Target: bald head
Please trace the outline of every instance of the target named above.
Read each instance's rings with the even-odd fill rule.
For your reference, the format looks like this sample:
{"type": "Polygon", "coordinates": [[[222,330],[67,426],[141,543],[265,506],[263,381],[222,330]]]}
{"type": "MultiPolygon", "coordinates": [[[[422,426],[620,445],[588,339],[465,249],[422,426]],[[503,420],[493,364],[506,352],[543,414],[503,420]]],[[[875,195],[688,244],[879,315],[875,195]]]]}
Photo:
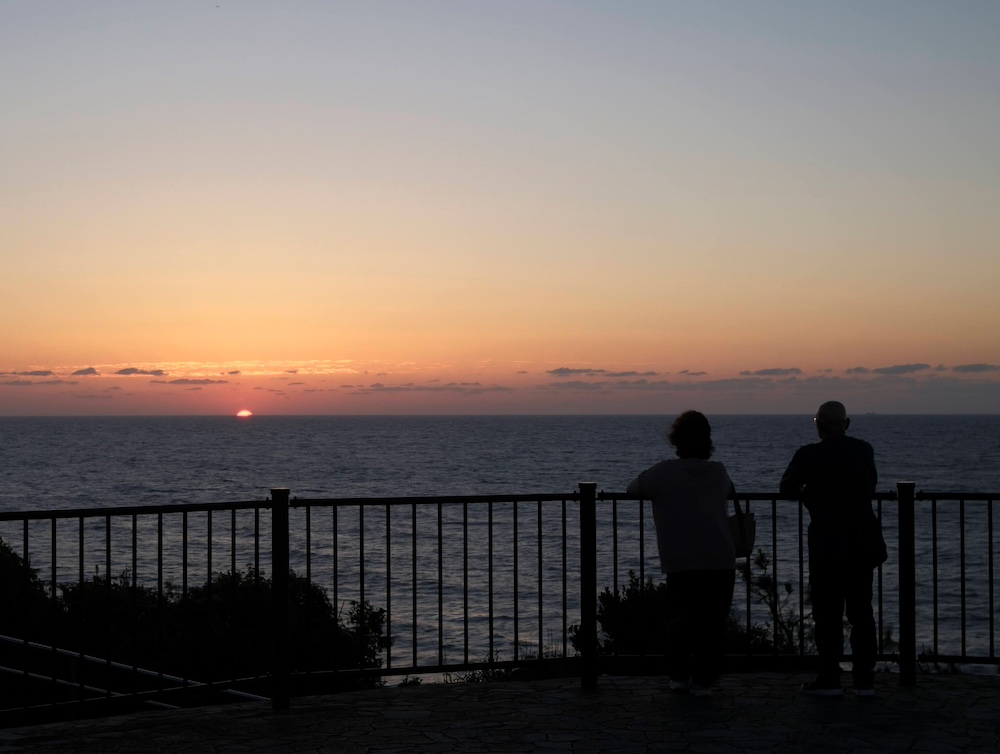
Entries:
{"type": "Polygon", "coordinates": [[[820,437],[845,433],[850,423],[846,410],[843,404],[837,401],[829,401],[820,406],[814,417],[820,437]]]}

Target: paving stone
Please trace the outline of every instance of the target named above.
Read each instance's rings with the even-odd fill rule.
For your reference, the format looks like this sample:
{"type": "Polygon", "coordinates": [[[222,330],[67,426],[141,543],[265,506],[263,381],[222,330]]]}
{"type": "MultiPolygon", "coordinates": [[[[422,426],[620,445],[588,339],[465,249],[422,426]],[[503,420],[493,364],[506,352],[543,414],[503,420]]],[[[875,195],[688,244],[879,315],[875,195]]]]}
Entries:
{"type": "Polygon", "coordinates": [[[878,698],[819,700],[796,693],[801,682],[809,677],[794,674],[766,673],[728,676],[710,700],[668,692],[661,677],[601,678],[597,692],[581,689],[576,679],[478,684],[424,684],[294,700],[288,713],[274,713],[263,703],[145,713],[0,731],[0,754],[98,752],[222,753],[265,752],[364,754],[375,752],[417,752],[421,754],[467,754],[478,752],[566,751],[581,754],[588,752],[684,751],[723,754],[730,752],[868,752],[923,751],[990,752],[1000,751],[1000,677],[993,675],[920,675],[916,688],[899,688],[893,676],[880,676],[878,698]]]}

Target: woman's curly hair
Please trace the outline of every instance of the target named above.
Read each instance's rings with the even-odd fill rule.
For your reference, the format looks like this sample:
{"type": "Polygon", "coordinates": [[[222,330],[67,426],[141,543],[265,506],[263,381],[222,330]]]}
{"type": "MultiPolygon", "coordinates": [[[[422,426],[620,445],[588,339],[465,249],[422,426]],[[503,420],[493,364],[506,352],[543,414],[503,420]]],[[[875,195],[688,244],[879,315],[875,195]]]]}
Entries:
{"type": "Polygon", "coordinates": [[[698,411],[689,410],[679,415],[674,421],[667,436],[668,442],[675,448],[677,456],[681,458],[693,458],[705,460],[711,457],[714,451],[714,446],[711,439],[711,427],[706,417],[698,411]]]}

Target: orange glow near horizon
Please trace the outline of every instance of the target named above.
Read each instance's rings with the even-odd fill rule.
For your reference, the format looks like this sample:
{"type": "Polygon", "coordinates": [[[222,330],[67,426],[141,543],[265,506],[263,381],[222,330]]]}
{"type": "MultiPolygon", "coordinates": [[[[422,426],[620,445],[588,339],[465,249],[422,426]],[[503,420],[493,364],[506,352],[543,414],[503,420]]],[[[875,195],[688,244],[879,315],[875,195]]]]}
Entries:
{"type": "Polygon", "coordinates": [[[1000,123],[993,72],[1000,69],[1000,49],[989,32],[1000,22],[1000,4],[980,4],[957,15],[939,3],[898,25],[895,11],[872,12],[860,28],[851,9],[832,4],[735,9],[723,20],[709,4],[688,4],[683,25],[664,4],[477,3],[459,15],[445,2],[394,14],[390,36],[378,2],[335,14],[322,5],[174,4],[168,24],[157,10],[112,1],[99,10],[54,11],[45,3],[5,3],[0,38],[2,236],[0,240],[0,416],[169,415],[239,416],[231,407],[255,405],[262,415],[668,413],[693,408],[711,413],[812,413],[825,399],[843,399],[851,412],[1000,413],[999,254],[1000,153],[992,136],[1000,123]],[[558,51],[530,30],[560,28],[558,51]],[[128,50],[128,67],[93,50],[128,50]],[[872,80],[894,95],[873,98],[872,80]]]}
{"type": "Polygon", "coordinates": [[[254,415],[250,410],[246,409],[241,409],[243,410],[238,411],[236,415],[238,417],[250,417],[254,415]]]}

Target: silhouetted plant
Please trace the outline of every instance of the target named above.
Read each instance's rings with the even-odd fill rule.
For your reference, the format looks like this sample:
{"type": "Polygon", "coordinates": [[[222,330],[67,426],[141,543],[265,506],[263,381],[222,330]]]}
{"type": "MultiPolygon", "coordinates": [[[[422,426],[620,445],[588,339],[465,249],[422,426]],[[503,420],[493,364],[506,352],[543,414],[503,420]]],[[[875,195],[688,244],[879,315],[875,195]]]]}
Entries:
{"type": "MultiPolygon", "coordinates": [[[[55,599],[32,567],[0,539],[0,632],[17,638],[53,645],[71,652],[203,682],[264,676],[270,671],[275,617],[271,605],[272,580],[251,567],[235,572],[223,572],[182,594],[169,582],[160,589],[138,585],[128,569],[116,577],[96,574],[87,580],[59,585],[55,599]]],[[[324,589],[289,571],[289,657],[292,671],[378,670],[382,665],[382,654],[390,644],[385,634],[386,612],[366,602],[351,601],[344,617],[336,614],[324,589]]],[[[361,673],[347,678],[342,685],[382,685],[381,676],[361,673]]],[[[18,666],[25,662],[16,642],[11,645],[18,666]]]]}
{"type": "MultiPolygon", "coordinates": [[[[666,582],[656,583],[648,576],[644,584],[635,572],[630,569],[628,582],[616,591],[607,586],[598,596],[597,619],[599,634],[597,641],[599,653],[624,655],[639,654],[664,654],[666,646],[666,634],[669,617],[666,582]]],[[[730,613],[723,639],[723,651],[731,653],[789,651],[796,647],[797,631],[802,630],[802,617],[795,612],[791,600],[793,589],[790,582],[783,585],[779,594],[772,576],[769,572],[770,558],[759,549],[752,562],[737,570],[749,585],[752,601],[768,605],[771,621],[751,623],[748,631],[746,624],[730,613]],[[777,626],[773,624],[774,606],[777,606],[777,626]]],[[[579,626],[571,626],[570,631],[571,644],[578,652],[581,648],[579,626]]]]}
{"type": "Polygon", "coordinates": [[[21,638],[25,636],[42,639],[47,635],[51,622],[50,618],[53,608],[46,584],[38,578],[38,571],[0,539],[0,607],[0,634],[21,638]]]}
{"type": "MultiPolygon", "coordinates": [[[[811,651],[814,647],[812,631],[806,627],[812,625],[806,621],[811,617],[811,613],[800,614],[795,608],[793,597],[794,589],[792,581],[786,581],[779,584],[770,571],[771,559],[768,553],[758,548],[755,554],[741,565],[738,570],[743,580],[749,587],[752,603],[765,605],[768,609],[768,615],[771,620],[761,624],[769,636],[774,648],[781,652],[796,651],[800,637],[807,649],[811,651]]],[[[804,602],[810,605],[810,599],[807,591],[804,602]]]]}

